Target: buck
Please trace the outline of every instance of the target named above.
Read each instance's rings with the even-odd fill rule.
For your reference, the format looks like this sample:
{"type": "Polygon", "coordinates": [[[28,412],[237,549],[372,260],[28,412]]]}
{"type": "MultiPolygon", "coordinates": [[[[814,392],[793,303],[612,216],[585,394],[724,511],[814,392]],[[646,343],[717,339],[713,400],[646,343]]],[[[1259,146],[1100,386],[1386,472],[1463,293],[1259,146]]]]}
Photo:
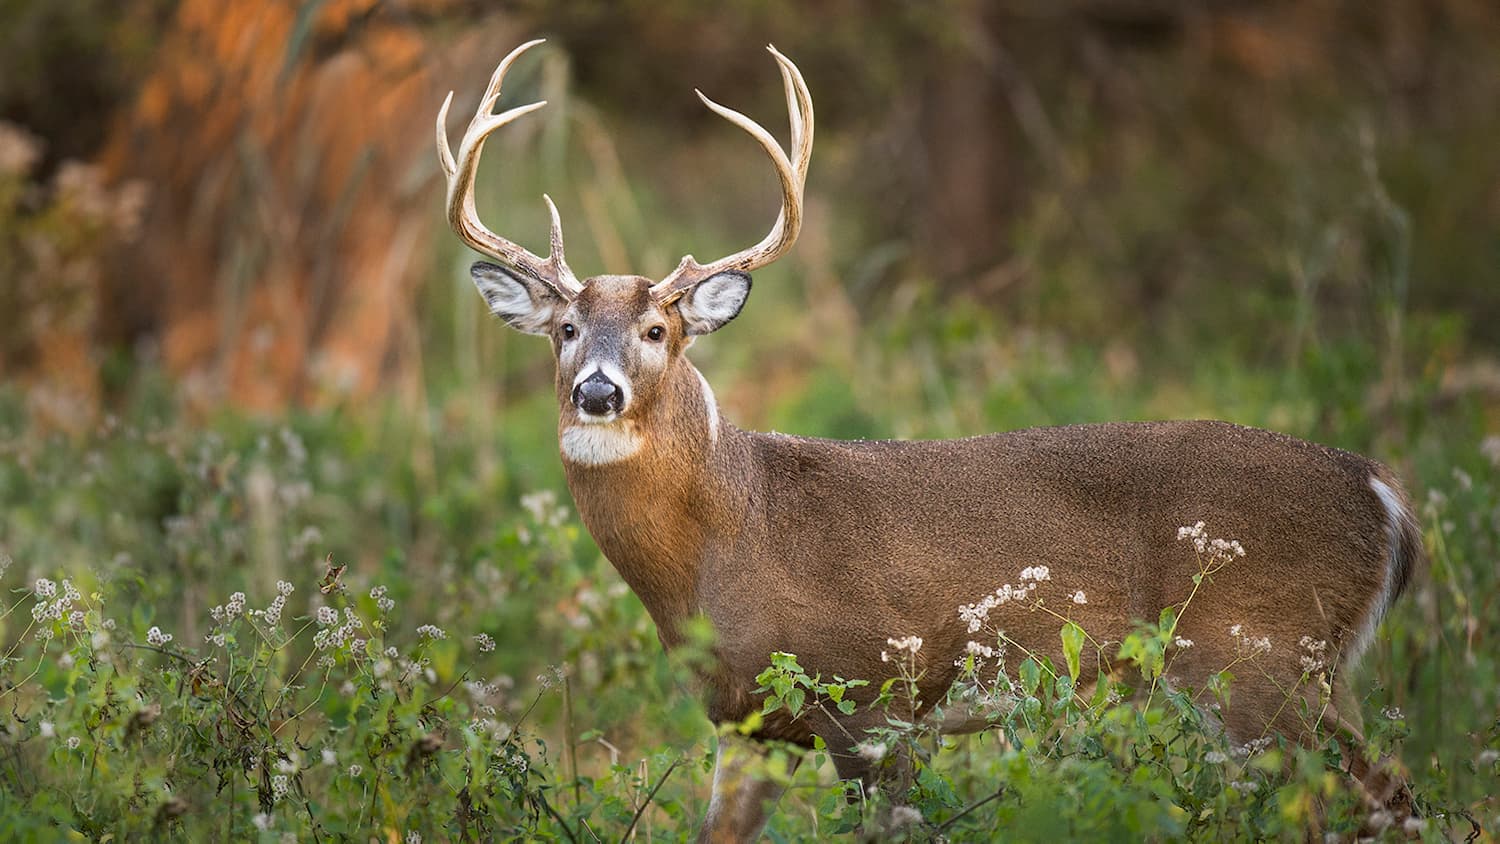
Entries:
{"type": "MultiPolygon", "coordinates": [[[[598,546],[650,612],[665,649],[681,644],[689,618],[706,617],[716,633],[713,668],[704,673],[707,713],[718,724],[739,723],[762,706],[755,679],[775,651],[796,653],[809,673],[878,680],[892,675],[882,656],[890,637],[921,637],[918,718],[951,687],[972,636],[959,611],[1044,564],[1051,578],[1031,586],[1087,601],[1068,605],[1070,616],[1099,641],[1119,643],[1135,623],[1186,599],[1200,562],[1178,529],[1205,519],[1216,533],[1237,538],[1250,557],[1204,581],[1176,633],[1194,645],[1175,654],[1167,680],[1199,689],[1253,637],[1270,648],[1234,681],[1232,704],[1217,715],[1231,739],[1242,744],[1273,731],[1304,742],[1315,737],[1289,695],[1305,677],[1297,641],[1326,642],[1332,694],[1307,694],[1319,722],[1356,750],[1361,742],[1359,706],[1342,679],[1369,644],[1384,613],[1407,586],[1423,555],[1420,531],[1406,494],[1390,470],[1368,458],[1269,432],[1215,421],[1175,421],[1074,425],[938,441],[839,441],[743,431],[723,418],[709,384],[684,354],[694,340],[733,321],[752,290],[750,273],[786,254],[798,236],[814,132],[813,102],[798,68],[773,47],[791,116],[789,151],[756,122],[697,93],[707,107],[752,136],[770,158],[781,187],[781,212],[763,241],[705,265],[689,255],[663,280],[616,274],[578,280],[566,264],[560,218],[551,200],[550,254],[544,259],[486,228],[476,213],[473,190],[483,142],[493,131],[545,105],[542,101],[493,114],[507,69],[534,41],[516,48],[498,65],[455,154],[445,132],[451,92],[436,119],[448,221],[465,244],[503,264],[474,263],[471,276],[492,312],[518,331],[549,337],[555,355],[561,460],[579,514],[598,546]]],[[[801,717],[772,712],[749,740],[723,729],[701,840],[748,840],[758,836],[782,788],[757,760],[767,739],[808,747],[821,736],[842,778],[873,780],[872,762],[854,744],[887,713],[859,706],[853,715],[805,710],[801,717]]],[[[990,617],[1016,645],[1059,660],[1058,619],[1015,604],[995,607],[990,617]]],[[[944,727],[973,730],[991,721],[946,713],[944,727]]],[[[1366,774],[1362,755],[1352,752],[1353,775],[1366,774]]]]}

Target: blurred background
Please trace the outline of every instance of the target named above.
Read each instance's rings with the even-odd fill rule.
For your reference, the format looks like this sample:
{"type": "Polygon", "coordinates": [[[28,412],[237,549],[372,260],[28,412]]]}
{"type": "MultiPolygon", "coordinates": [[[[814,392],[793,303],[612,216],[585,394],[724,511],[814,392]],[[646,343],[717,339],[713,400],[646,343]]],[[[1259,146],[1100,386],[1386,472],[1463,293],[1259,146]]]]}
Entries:
{"type": "MultiPolygon", "coordinates": [[[[1391,359],[1376,402],[1396,399],[1405,334],[1443,335],[1442,379],[1450,393],[1499,390],[1500,254],[1500,9],[1482,0],[1377,3],[1151,2],[730,3],[710,16],[691,2],[478,3],[455,0],[256,2],[230,0],[8,1],[0,6],[0,85],[4,335],[0,371],[37,388],[33,409],[69,426],[117,400],[143,364],[168,374],[192,409],[230,406],[265,413],[398,396],[409,403],[500,379],[523,391],[545,375],[539,347],[510,350],[496,327],[478,325],[455,242],[443,225],[430,122],[445,92],[456,89],[455,138],[498,57],[534,34],[552,41],[515,72],[505,102],[549,98],[551,107],[505,131],[489,154],[479,195],[490,226],[541,249],[543,189],[559,199],[578,271],[663,274],[682,253],[725,253],[759,237],[776,209],[774,178],[756,148],[698,104],[693,85],[785,132],[777,73],[761,47],[772,41],[801,65],[815,95],[820,129],[809,191],[810,227],[795,255],[765,274],[744,328],[704,350],[722,374],[754,359],[757,383],[721,377],[738,418],[759,423],[818,372],[808,359],[856,369],[873,320],[903,332],[891,356],[925,355],[934,321],[1005,326],[1004,346],[1092,354],[1112,378],[1174,380],[1209,350],[1251,367],[1306,364],[1311,347],[1352,342],[1391,359]]],[[[874,371],[859,373],[868,427],[892,425],[874,397],[893,389],[874,371]]],[[[1002,349],[987,349],[963,365],[1005,369],[1002,349]]],[[[911,424],[974,427],[957,395],[959,419],[911,424]]]]}
{"type": "MultiPolygon", "coordinates": [[[[1409,763],[1451,772],[1497,716],[1495,666],[1500,372],[1500,7],[1488,0],[1222,0],[941,0],[927,3],[782,0],[568,2],[447,0],[0,0],[0,545],[28,576],[76,565],[123,590],[138,626],[169,623],[183,642],[201,642],[208,609],[238,584],[269,596],[277,578],[315,578],[331,552],[358,585],[386,581],[414,617],[494,632],[502,647],[487,666],[520,676],[563,661],[598,698],[586,718],[628,751],[674,738],[629,739],[640,697],[607,698],[612,684],[639,683],[697,739],[706,727],[667,677],[648,620],[568,516],[556,450],[549,348],[490,319],[466,276],[471,259],[445,226],[432,123],[445,93],[456,91],[449,136],[458,138],[495,63],[524,39],[549,38],[512,71],[501,106],[547,98],[549,105],[489,141],[477,195],[487,225],[538,252],[545,246],[544,190],[559,203],[575,271],[665,274],[682,254],[723,255],[759,239],[775,217],[778,189],[761,151],[692,96],[693,86],[786,137],[783,95],[768,42],[798,62],[816,102],[818,128],[802,239],[789,257],[760,272],[745,314],[692,351],[738,425],[834,437],[959,436],[1047,423],[1216,416],[1368,453],[1397,467],[1424,508],[1435,569],[1391,622],[1366,671],[1376,699],[1413,713],[1409,763]],[[537,531],[563,531],[546,552],[533,550],[537,531]]],[[[1492,792],[1472,779],[1448,792],[1464,800],[1492,792]]]]}

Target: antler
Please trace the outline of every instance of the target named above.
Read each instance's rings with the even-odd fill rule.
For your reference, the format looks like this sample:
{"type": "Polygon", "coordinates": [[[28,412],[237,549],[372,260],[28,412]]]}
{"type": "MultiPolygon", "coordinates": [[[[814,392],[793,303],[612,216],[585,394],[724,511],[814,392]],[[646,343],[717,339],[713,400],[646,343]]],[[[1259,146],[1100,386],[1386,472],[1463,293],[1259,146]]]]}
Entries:
{"type": "Polygon", "coordinates": [[[440,163],[447,177],[447,217],[455,233],[469,246],[547,284],[565,298],[571,299],[583,288],[565,262],[560,217],[550,197],[543,195],[551,216],[550,253],[545,259],[490,231],[479,219],[475,205],[473,191],[482,145],[489,134],[517,118],[546,106],[546,100],[517,107],[495,116],[492,111],[500,95],[503,80],[512,62],[527,50],[546,39],[538,39],[520,45],[504,58],[495,71],[484,95],[460,142],[456,162],[447,137],[446,120],[454,94],[450,91],[442,106],[436,120],[436,137],[440,163]]]}
{"type": "Polygon", "coordinates": [[[799,234],[802,221],[803,195],[813,142],[814,118],[811,96],[796,65],[772,46],[767,47],[778,64],[783,78],[789,114],[791,131],[789,156],[766,129],[744,115],[714,102],[700,91],[695,91],[707,107],[745,131],[759,143],[771,159],[782,187],[783,203],[775,223],[761,243],[708,264],[700,264],[690,255],[686,255],[674,271],[650,290],[662,305],[674,301],[699,281],[729,269],[749,271],[768,265],[789,251],[799,234]]]}

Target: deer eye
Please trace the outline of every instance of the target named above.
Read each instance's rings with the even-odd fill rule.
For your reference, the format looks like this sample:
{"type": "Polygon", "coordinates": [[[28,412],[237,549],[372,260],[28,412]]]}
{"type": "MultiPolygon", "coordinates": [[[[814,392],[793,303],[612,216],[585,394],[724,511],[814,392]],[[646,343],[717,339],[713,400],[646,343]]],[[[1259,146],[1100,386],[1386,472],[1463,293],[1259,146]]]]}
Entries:
{"type": "Polygon", "coordinates": [[[564,323],[561,330],[565,340],[571,340],[577,335],[577,329],[572,323],[564,323]]]}
{"type": "Polygon", "coordinates": [[[664,336],[664,327],[659,325],[649,329],[646,336],[649,340],[657,342],[661,341],[664,336]]]}

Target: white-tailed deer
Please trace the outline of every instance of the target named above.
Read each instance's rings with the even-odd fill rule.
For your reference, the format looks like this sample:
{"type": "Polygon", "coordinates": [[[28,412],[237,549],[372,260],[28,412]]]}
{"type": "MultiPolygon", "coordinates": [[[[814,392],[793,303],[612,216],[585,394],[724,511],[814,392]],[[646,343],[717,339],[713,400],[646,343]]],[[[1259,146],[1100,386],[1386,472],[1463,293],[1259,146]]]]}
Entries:
{"type": "MultiPolygon", "coordinates": [[[[1032,566],[1045,565],[1060,599],[1083,590],[1070,615],[1101,642],[1120,642],[1136,622],[1186,599],[1199,563],[1191,543],[1179,542],[1179,528],[1205,518],[1217,534],[1240,539],[1251,557],[1204,582],[1176,634],[1195,643],[1175,655],[1168,680],[1196,688],[1234,659],[1246,636],[1270,640],[1254,671],[1238,677],[1222,720],[1232,739],[1242,743],[1273,729],[1306,741],[1306,724],[1285,697],[1303,675],[1301,639],[1325,643],[1336,684],[1319,717],[1358,743],[1358,703],[1338,679],[1368,645],[1383,614],[1406,587],[1424,551],[1406,493],[1385,466],[1363,457],[1272,433],[1214,421],[1120,423],[1032,429],[949,441],[846,442],[742,431],[721,417],[708,382],[683,354],[695,337],[720,329],[738,314],[751,288],[750,272],[786,254],[799,233],[813,134],[813,104],[797,67],[775,50],[790,113],[790,153],[752,120],[699,94],[708,107],[751,135],[770,157],[782,189],[782,211],[760,244],[704,265],[688,256],[664,280],[613,274],[578,280],[567,266],[558,212],[551,202],[551,250],[545,260],[485,228],[476,215],[472,188],[487,135],[544,102],[492,114],[507,69],[533,40],[501,61],[456,151],[449,149],[445,126],[451,93],[436,122],[449,222],[465,243],[505,264],[474,263],[472,278],[493,312],[517,330],[549,337],[555,354],[561,457],[578,511],[598,545],[650,612],[667,649],[681,642],[686,619],[704,615],[716,629],[716,667],[705,676],[708,714],[717,723],[740,722],[760,707],[755,678],[775,651],[796,653],[809,673],[878,680],[892,675],[882,656],[889,637],[921,636],[920,701],[941,701],[972,636],[960,612],[1032,566]]],[[[747,773],[747,752],[724,741],[702,838],[741,841],[758,835],[780,786],[747,773]]],[[[853,716],[771,714],[757,735],[809,747],[815,734],[826,740],[843,778],[869,778],[870,764],[847,740],[884,723],[885,712],[860,709],[853,716]]],[[[1016,606],[996,606],[990,616],[1021,647],[1059,659],[1058,621],[1016,606]]]]}

